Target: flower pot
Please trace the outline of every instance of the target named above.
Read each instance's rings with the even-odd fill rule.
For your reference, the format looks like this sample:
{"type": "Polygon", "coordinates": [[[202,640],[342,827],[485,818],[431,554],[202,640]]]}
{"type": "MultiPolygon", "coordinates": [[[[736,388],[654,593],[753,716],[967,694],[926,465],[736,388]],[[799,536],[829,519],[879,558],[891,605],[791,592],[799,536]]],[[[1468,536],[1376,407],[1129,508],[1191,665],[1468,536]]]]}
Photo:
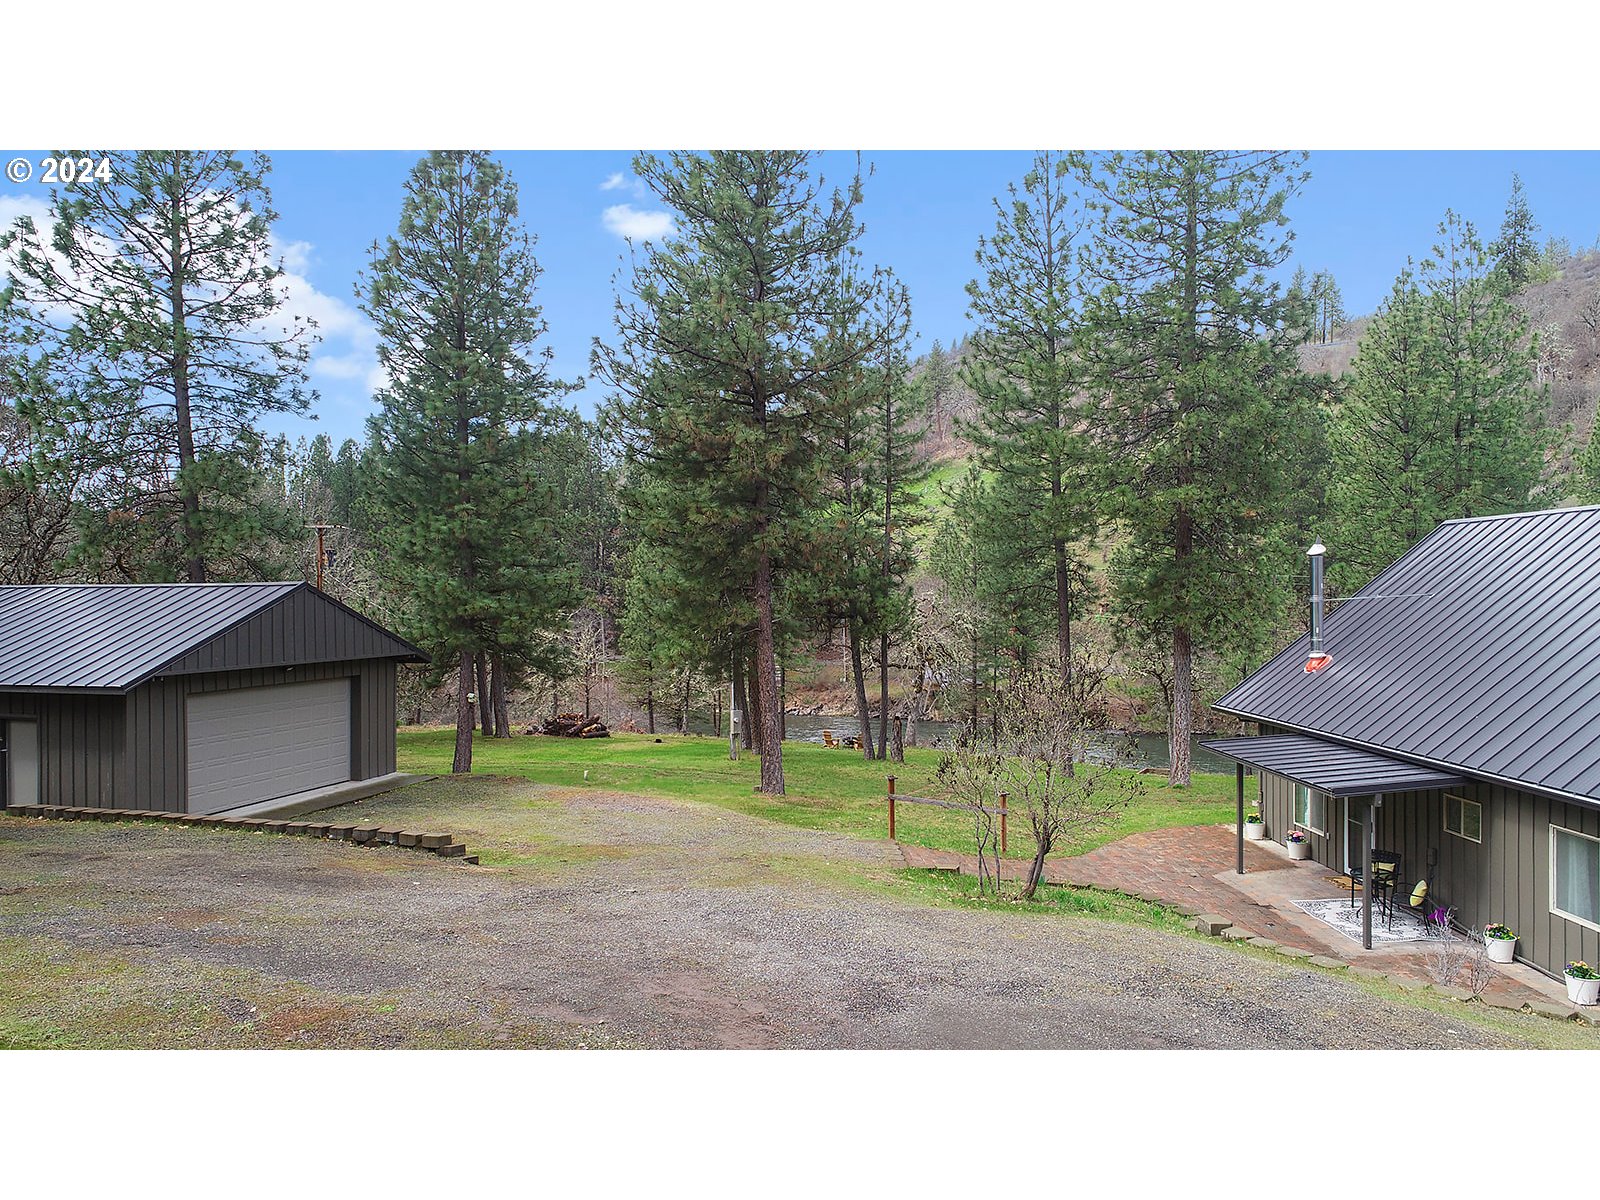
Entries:
{"type": "Polygon", "coordinates": [[[1244,825],[1244,835],[1246,839],[1254,841],[1263,840],[1265,836],[1265,827],[1263,822],[1246,822],[1244,825]]]}
{"type": "Polygon", "coordinates": [[[1484,937],[1488,960],[1499,963],[1510,963],[1514,961],[1516,938],[1509,938],[1484,937]]]}
{"type": "Polygon", "coordinates": [[[1310,842],[1306,841],[1290,842],[1286,843],[1289,859],[1296,861],[1307,860],[1310,856],[1310,842]]]}
{"type": "Polygon", "coordinates": [[[1592,1006],[1600,1002],[1600,979],[1585,979],[1568,975],[1565,976],[1569,1000],[1579,1005],[1592,1006]]]}

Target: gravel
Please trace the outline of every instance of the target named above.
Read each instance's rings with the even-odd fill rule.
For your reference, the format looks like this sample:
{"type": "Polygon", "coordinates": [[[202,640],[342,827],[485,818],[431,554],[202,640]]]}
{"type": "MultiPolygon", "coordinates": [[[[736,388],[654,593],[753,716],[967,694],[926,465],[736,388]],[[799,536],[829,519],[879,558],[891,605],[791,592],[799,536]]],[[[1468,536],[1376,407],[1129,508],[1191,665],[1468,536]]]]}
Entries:
{"type": "MultiPolygon", "coordinates": [[[[459,1043],[696,1047],[1097,1047],[1444,1048],[1518,1043],[1423,1009],[1382,1000],[1340,976],[1249,956],[1217,943],[1093,919],[929,906],[830,881],[830,863],[887,873],[900,864],[886,844],[784,826],[699,805],[578,791],[527,812],[556,852],[523,865],[471,867],[404,850],[233,831],[0,819],[0,932],[116,954],[247,1025],[274,988],[291,981],[384,1012],[385,1044],[409,1044],[406,1029],[453,1029],[459,1043]],[[214,968],[227,969],[226,993],[203,995],[214,968]]],[[[440,792],[459,806],[470,792],[440,792]]]]}

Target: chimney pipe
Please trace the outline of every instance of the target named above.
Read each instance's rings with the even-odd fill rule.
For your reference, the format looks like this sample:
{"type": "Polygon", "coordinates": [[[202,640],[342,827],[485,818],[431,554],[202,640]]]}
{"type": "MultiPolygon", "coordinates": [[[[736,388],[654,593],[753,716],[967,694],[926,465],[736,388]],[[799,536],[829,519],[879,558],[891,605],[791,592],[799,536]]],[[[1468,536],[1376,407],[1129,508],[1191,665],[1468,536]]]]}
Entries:
{"type": "Polygon", "coordinates": [[[1317,672],[1331,664],[1332,658],[1323,649],[1324,585],[1324,563],[1325,547],[1319,542],[1314,543],[1307,551],[1311,566],[1310,629],[1308,652],[1304,670],[1308,674],[1317,672]]]}

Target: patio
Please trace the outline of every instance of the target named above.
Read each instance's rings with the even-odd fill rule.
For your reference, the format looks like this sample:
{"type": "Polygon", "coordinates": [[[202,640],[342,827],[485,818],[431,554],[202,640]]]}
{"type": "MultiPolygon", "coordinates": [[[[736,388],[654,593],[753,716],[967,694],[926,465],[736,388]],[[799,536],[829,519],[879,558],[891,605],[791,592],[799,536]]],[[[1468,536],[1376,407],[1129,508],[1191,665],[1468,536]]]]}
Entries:
{"type": "MultiPolygon", "coordinates": [[[[1311,860],[1291,861],[1285,848],[1273,841],[1244,842],[1246,874],[1235,873],[1236,827],[1230,824],[1163,829],[1132,835],[1081,856],[1049,861],[1045,878],[1052,884],[1093,886],[1119,891],[1194,914],[1213,914],[1232,924],[1227,936],[1236,940],[1256,939],[1346,964],[1362,973],[1387,974],[1421,987],[1433,983],[1429,942],[1392,938],[1375,912],[1372,950],[1361,948],[1358,907],[1352,936],[1315,914],[1321,900],[1349,906],[1350,888],[1331,868],[1311,860]]],[[[1494,964],[1495,977],[1484,997],[1512,1008],[1528,1004],[1567,1006],[1564,984],[1522,964],[1494,964]]],[[[903,844],[899,847],[909,867],[976,870],[972,857],[903,844]]],[[[1021,879],[1028,866],[1024,860],[1003,860],[1005,877],[1021,879]]],[[[1396,908],[1395,926],[1411,918],[1396,908]]]]}

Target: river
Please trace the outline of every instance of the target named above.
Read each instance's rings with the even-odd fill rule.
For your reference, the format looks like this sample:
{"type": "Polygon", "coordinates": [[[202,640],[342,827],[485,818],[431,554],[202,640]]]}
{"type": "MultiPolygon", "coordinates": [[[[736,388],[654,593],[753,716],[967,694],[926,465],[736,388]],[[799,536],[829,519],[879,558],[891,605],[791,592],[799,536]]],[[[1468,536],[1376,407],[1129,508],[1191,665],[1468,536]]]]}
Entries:
{"type": "MultiPolygon", "coordinates": [[[[1171,763],[1166,735],[1147,733],[1118,733],[1110,731],[1091,735],[1089,757],[1097,761],[1115,761],[1128,766],[1167,768],[1171,763]]],[[[860,726],[855,718],[842,716],[805,716],[791,715],[786,718],[786,735],[789,740],[822,743],[824,730],[830,730],[836,739],[858,736],[860,726]]],[[[958,722],[924,721],[918,725],[918,743],[924,747],[947,745],[963,728],[958,722]]],[[[1233,772],[1233,762],[1202,748],[1196,739],[1191,740],[1192,767],[1195,771],[1228,774],[1233,772]]],[[[691,720],[690,732],[709,735],[713,731],[709,720],[691,720]]],[[[876,738],[877,726],[874,722],[873,733],[876,738]]]]}

